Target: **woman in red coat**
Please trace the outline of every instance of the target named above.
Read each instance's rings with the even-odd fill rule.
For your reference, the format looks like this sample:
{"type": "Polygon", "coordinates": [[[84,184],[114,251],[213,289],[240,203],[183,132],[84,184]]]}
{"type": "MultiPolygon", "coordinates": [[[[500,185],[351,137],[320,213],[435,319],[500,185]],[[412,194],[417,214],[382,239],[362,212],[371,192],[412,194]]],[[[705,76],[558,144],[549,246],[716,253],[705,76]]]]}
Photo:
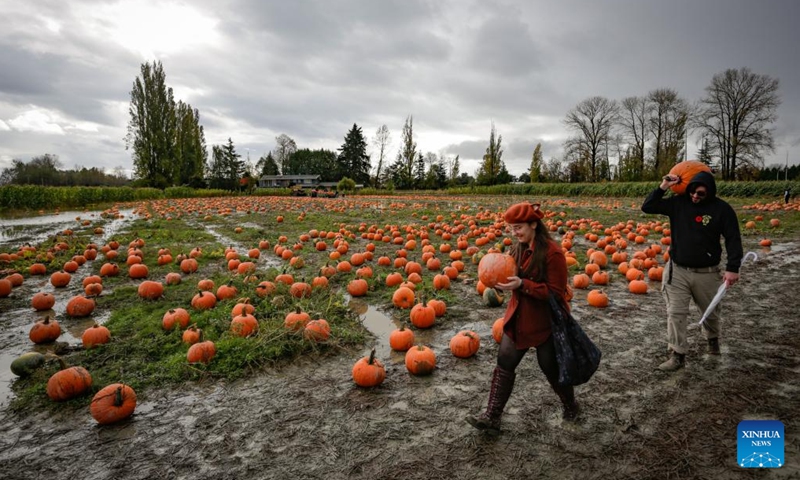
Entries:
{"type": "Polygon", "coordinates": [[[494,435],[499,434],[502,413],[512,391],[515,379],[515,370],[529,348],[535,347],[539,366],[563,404],[563,419],[573,420],[577,417],[579,409],[574,397],[573,387],[557,386],[558,368],[551,331],[551,315],[548,295],[553,292],[562,304],[567,305],[567,265],[561,246],[550,237],[548,230],[542,221],[544,215],[538,204],[520,203],[511,206],[505,213],[505,220],[517,242],[511,249],[511,255],[515,258],[518,268],[518,276],[509,277],[506,283],[497,285],[498,289],[513,292],[504,317],[503,334],[493,375],[487,410],[481,414],[467,417],[467,421],[475,427],[494,435]]]}

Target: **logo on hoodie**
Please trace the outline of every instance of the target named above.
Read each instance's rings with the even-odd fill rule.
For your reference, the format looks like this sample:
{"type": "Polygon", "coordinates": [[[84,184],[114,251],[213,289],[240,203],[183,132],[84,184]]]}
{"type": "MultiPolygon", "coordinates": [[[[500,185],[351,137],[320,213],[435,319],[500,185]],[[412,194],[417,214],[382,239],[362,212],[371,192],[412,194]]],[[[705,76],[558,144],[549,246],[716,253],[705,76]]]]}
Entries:
{"type": "Polygon", "coordinates": [[[711,215],[707,215],[699,216],[700,215],[696,216],[695,220],[697,223],[701,223],[705,226],[707,226],[710,222],[712,220],[712,216],[711,215]]]}

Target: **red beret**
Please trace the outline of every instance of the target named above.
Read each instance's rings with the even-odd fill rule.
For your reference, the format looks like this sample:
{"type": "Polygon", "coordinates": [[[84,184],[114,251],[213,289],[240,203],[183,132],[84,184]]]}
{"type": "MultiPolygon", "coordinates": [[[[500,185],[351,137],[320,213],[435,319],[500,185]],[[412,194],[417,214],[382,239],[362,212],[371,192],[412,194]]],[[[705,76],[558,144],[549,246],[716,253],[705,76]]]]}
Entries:
{"type": "Polygon", "coordinates": [[[540,208],[540,204],[521,203],[512,205],[505,213],[504,216],[506,223],[530,223],[543,218],[544,214],[540,208]]]}

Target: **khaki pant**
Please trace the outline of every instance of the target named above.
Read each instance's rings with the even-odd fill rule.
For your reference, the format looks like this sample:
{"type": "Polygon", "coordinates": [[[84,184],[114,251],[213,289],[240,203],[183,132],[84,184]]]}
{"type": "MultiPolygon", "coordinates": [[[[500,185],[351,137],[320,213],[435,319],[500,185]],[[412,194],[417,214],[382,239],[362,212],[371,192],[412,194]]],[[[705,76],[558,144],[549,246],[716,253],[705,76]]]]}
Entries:
{"type": "MultiPolygon", "coordinates": [[[[662,293],[667,306],[667,335],[669,348],[680,354],[684,354],[688,351],[687,330],[687,325],[690,308],[690,301],[693,300],[700,310],[699,316],[691,321],[698,322],[717,292],[721,283],[721,276],[717,267],[702,269],[689,269],[676,265],[671,261],[666,264],[662,282],[662,293]],[[672,270],[670,283],[670,270],[672,270]]],[[[706,339],[718,338],[720,331],[719,304],[703,323],[703,331],[706,339]]]]}

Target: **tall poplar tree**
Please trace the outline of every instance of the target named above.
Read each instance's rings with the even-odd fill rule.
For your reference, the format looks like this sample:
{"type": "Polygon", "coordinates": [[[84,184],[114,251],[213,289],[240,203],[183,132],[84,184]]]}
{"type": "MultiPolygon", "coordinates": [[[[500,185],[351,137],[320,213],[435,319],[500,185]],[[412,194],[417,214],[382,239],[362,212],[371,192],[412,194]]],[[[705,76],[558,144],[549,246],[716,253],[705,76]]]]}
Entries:
{"type": "MultiPolygon", "coordinates": [[[[498,176],[505,167],[502,160],[503,151],[501,146],[502,140],[502,135],[497,135],[494,123],[492,121],[489,143],[476,179],[476,182],[480,185],[494,185],[498,183],[498,176]]],[[[506,171],[506,176],[509,174],[506,171]]]]}
{"type": "Polygon", "coordinates": [[[131,93],[131,100],[129,108],[130,117],[126,138],[126,149],[132,149],[135,176],[148,186],[159,188],[164,188],[174,183],[175,141],[176,124],[175,105],[172,89],[166,86],[165,75],[161,62],[156,61],[152,65],[148,62],[141,65],[141,75],[135,79],[131,93]]]}
{"type": "Polygon", "coordinates": [[[541,151],[541,143],[537,143],[533,153],[532,158],[529,174],[530,178],[530,183],[534,183],[539,182],[542,174],[543,159],[541,151]]]}
{"type": "Polygon", "coordinates": [[[207,151],[203,128],[199,123],[199,113],[197,109],[192,109],[191,105],[179,101],[176,110],[177,121],[176,128],[176,162],[175,183],[179,185],[185,185],[197,188],[204,187],[204,172],[207,156],[207,151]]]}
{"type": "Polygon", "coordinates": [[[396,161],[390,166],[388,175],[396,188],[401,189],[409,189],[414,187],[414,165],[417,155],[416,150],[417,146],[413,139],[413,116],[408,116],[403,127],[401,146],[396,161]]]}

